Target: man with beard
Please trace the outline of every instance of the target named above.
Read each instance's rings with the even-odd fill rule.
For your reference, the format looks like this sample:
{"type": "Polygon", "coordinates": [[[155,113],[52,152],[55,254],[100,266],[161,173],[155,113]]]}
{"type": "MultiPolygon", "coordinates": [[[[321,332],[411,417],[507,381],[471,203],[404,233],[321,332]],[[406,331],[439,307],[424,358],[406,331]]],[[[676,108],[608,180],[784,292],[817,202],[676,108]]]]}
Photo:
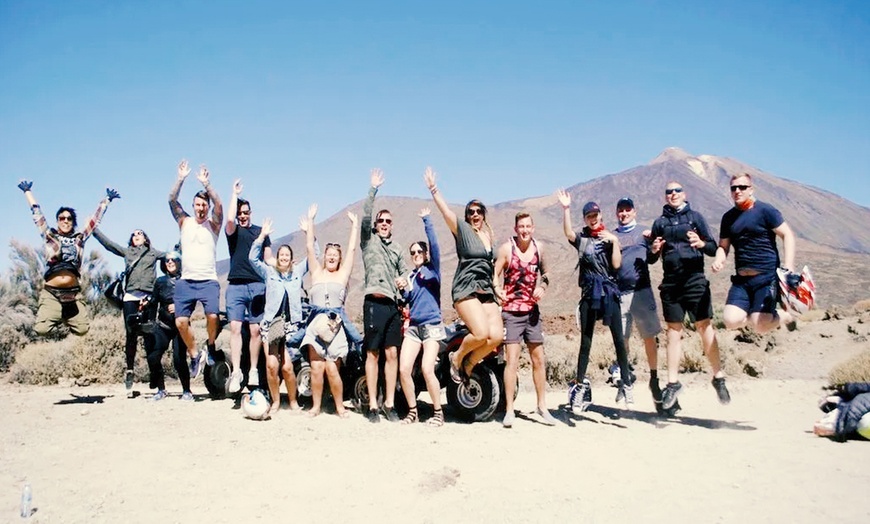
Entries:
{"type": "Polygon", "coordinates": [[[205,188],[196,193],[193,200],[194,216],[188,215],[178,201],[180,190],[190,170],[187,160],[182,160],[178,166],[177,179],[169,194],[169,204],[172,215],[180,226],[180,242],[183,259],[181,279],[177,282],[174,296],[176,325],[190,357],[190,377],[195,378],[201,373],[206,355],[196,348],[194,334],[190,325],[190,319],[197,302],[201,302],[207,321],[208,342],[207,347],[209,356],[214,353],[218,326],[219,300],[220,288],[216,271],[216,245],[223,218],[222,206],[219,197],[210,182],[208,169],[202,164],[197,178],[205,188]],[[210,219],[209,210],[213,203],[210,219]]]}

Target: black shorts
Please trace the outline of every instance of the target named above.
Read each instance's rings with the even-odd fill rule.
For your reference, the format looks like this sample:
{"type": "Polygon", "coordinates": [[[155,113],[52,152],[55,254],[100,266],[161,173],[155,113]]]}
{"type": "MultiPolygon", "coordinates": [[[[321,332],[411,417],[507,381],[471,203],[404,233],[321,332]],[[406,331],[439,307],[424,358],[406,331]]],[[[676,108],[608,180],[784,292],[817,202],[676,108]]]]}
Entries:
{"type": "Polygon", "coordinates": [[[364,298],[363,308],[364,318],[364,341],[363,346],[365,351],[377,351],[389,347],[399,347],[402,343],[402,318],[397,304],[390,299],[374,297],[369,295],[364,298]]]}
{"type": "Polygon", "coordinates": [[[695,273],[683,278],[663,281],[659,287],[664,319],[667,323],[682,323],[687,313],[694,322],[712,318],[711,292],[709,282],[703,273],[695,273]]]}

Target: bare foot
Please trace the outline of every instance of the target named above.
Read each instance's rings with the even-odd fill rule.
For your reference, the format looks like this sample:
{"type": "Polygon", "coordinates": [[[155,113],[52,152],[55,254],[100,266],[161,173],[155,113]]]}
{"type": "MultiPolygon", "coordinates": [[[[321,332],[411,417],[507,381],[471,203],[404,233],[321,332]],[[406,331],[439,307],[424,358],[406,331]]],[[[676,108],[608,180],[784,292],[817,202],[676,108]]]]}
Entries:
{"type": "Polygon", "coordinates": [[[309,411],[307,416],[310,418],[314,418],[320,415],[321,413],[320,409],[316,410],[313,409],[309,411]]]}
{"type": "Polygon", "coordinates": [[[301,411],[301,407],[298,403],[298,402],[293,401],[295,402],[291,402],[289,408],[291,412],[297,412],[301,411]]]}
{"type": "Polygon", "coordinates": [[[342,410],[336,413],[341,419],[346,419],[350,418],[350,413],[346,410],[342,410]]]}
{"type": "Polygon", "coordinates": [[[279,411],[280,407],[280,402],[279,402],[271,404],[269,411],[270,416],[275,414],[279,411]]]}

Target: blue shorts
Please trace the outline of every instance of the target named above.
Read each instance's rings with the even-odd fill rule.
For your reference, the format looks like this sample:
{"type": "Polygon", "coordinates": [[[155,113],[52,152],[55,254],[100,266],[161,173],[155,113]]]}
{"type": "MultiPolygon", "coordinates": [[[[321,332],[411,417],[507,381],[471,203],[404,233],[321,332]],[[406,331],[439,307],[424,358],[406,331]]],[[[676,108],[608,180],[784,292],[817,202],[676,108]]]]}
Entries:
{"type": "Polygon", "coordinates": [[[205,315],[216,315],[219,313],[220,301],[220,285],[218,281],[214,280],[189,280],[179,279],[176,284],[174,296],[175,314],[176,318],[182,317],[189,318],[193,312],[197,302],[201,302],[205,315]]]}
{"type": "Polygon", "coordinates": [[[260,324],[263,318],[265,305],[265,296],[266,288],[265,283],[259,282],[253,282],[244,284],[229,284],[226,290],[225,296],[227,317],[229,321],[247,321],[252,324],[260,324]]]}
{"type": "Polygon", "coordinates": [[[748,313],[775,313],[778,299],[779,287],[778,278],[775,274],[761,274],[750,276],[733,275],[731,278],[732,284],[727,296],[726,305],[733,305],[748,313]]]}

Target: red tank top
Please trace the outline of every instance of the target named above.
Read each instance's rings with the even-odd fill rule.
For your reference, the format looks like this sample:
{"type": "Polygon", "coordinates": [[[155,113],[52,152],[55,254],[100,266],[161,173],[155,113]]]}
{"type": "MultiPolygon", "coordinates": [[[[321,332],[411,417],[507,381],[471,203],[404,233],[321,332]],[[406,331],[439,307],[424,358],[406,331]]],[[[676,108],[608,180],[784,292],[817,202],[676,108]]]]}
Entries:
{"type": "Polygon", "coordinates": [[[537,283],[539,272],[539,256],[536,241],[532,239],[535,252],[531,260],[527,262],[522,261],[516,248],[515,238],[511,238],[511,259],[504,272],[504,288],[507,300],[503,306],[503,310],[513,312],[527,312],[532,310],[536,303],[533,297],[533,293],[537,283]]]}

